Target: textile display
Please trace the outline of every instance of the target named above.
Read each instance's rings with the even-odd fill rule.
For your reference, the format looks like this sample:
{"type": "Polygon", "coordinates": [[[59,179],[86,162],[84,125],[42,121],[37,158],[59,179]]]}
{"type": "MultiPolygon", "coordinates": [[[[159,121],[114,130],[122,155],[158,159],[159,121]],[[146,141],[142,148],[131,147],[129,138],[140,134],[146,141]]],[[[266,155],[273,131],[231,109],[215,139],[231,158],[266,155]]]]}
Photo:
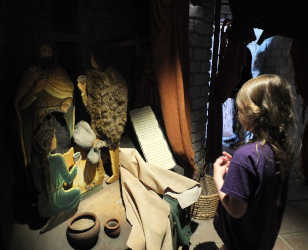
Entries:
{"type": "Polygon", "coordinates": [[[173,198],[177,197],[178,201],[182,200],[179,204],[185,204],[185,206],[189,206],[197,200],[201,192],[201,186],[198,182],[169,170],[164,169],[149,163],[145,162],[136,149],[126,148],[120,148],[120,169],[122,197],[126,212],[126,217],[132,226],[132,230],[127,243],[128,247],[135,250],[144,249],[150,250],[163,249],[167,250],[172,249],[172,237],[169,217],[170,211],[170,205],[163,199],[163,195],[167,194],[173,198]],[[190,200],[190,202],[185,202],[185,200],[190,200]],[[172,197],[174,193],[175,197],[172,197]]]}

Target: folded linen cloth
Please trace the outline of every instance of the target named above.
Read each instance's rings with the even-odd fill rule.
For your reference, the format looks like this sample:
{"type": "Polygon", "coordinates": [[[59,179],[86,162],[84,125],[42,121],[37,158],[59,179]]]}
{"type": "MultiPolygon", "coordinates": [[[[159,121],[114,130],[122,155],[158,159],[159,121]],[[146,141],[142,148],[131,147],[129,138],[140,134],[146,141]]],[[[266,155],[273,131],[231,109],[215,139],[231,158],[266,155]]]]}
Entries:
{"type": "Polygon", "coordinates": [[[189,206],[197,200],[201,191],[201,187],[199,183],[193,180],[173,172],[145,162],[136,149],[128,148],[120,148],[120,172],[122,196],[126,211],[126,217],[132,226],[131,233],[127,242],[127,246],[134,250],[144,249],[151,250],[158,250],[156,249],[168,250],[172,249],[172,238],[170,224],[168,217],[170,213],[170,205],[165,201],[162,198],[165,193],[176,198],[178,197],[185,206],[189,206]],[[186,191],[190,199],[185,199],[186,191]]]}

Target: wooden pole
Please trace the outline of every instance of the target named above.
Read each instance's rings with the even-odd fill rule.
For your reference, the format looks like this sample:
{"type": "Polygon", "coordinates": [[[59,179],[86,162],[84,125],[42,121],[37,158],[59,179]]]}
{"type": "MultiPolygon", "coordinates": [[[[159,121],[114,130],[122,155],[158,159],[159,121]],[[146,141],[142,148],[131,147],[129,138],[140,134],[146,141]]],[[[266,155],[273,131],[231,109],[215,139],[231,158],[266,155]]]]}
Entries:
{"type": "MultiPolygon", "coordinates": [[[[210,142],[216,138],[212,138],[211,133],[214,124],[212,119],[213,113],[213,106],[215,102],[214,95],[215,88],[217,81],[217,69],[218,55],[220,36],[220,22],[221,4],[221,0],[216,0],[215,13],[215,28],[214,33],[213,54],[212,63],[211,78],[210,82],[209,99],[208,121],[207,128],[207,137],[206,141],[205,158],[205,167],[207,167],[209,163],[209,156],[211,153],[211,149],[209,148],[210,142]]],[[[203,169],[203,174],[205,174],[205,172],[203,169]]]]}

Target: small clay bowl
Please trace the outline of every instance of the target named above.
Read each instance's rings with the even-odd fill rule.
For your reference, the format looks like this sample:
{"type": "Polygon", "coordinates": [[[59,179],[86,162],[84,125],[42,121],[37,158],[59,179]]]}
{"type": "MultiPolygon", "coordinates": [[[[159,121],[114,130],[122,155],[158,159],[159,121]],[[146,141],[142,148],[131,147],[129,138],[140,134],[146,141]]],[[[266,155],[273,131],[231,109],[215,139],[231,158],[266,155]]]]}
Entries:
{"type": "Polygon", "coordinates": [[[120,221],[116,218],[110,218],[112,219],[108,219],[105,223],[105,232],[109,237],[114,238],[118,237],[120,233],[120,221]]]}

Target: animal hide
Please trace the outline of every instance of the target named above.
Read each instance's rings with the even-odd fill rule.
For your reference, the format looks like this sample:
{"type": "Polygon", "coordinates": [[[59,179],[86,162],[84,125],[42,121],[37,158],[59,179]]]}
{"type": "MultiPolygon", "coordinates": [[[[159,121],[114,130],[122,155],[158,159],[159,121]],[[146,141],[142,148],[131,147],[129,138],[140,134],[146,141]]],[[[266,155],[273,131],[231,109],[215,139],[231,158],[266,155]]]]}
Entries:
{"type": "Polygon", "coordinates": [[[127,119],[127,114],[128,92],[125,80],[121,75],[119,71],[110,67],[103,72],[93,69],[87,71],[87,98],[88,96],[87,110],[91,117],[91,126],[94,132],[99,136],[101,140],[105,141],[114,148],[118,147],[127,119]]]}

